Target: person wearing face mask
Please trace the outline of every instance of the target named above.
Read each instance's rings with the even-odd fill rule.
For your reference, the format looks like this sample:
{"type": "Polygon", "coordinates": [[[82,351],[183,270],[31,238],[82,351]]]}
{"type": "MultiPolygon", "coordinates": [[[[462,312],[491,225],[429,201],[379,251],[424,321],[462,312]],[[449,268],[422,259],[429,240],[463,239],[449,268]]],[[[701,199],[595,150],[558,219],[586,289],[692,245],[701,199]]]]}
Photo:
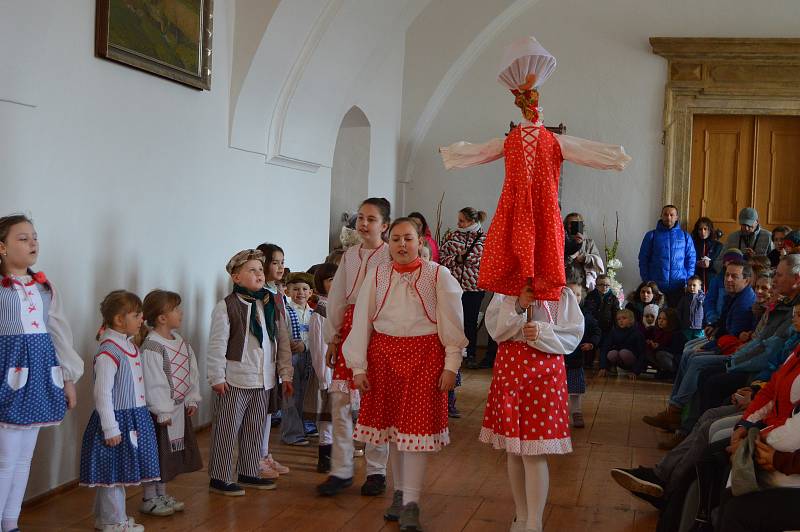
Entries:
{"type": "Polygon", "coordinates": [[[677,208],[672,205],[667,205],[662,208],[660,219],[655,229],[646,233],[643,239],[638,257],[640,275],[643,282],[653,281],[665,295],[668,307],[676,307],[683,294],[687,279],[695,274],[696,260],[695,247],[690,235],[681,228],[677,208]]]}
{"type": "MultiPolygon", "coordinates": [[[[740,225],[740,230],[732,232],[727,238],[723,253],[728,249],[735,248],[741,250],[746,258],[754,256],[767,256],[773,248],[772,235],[770,231],[761,227],[759,223],[759,216],[757,210],[751,207],[741,209],[738,216],[738,221],[740,225]]],[[[717,270],[721,270],[721,259],[717,258],[717,270]]]]}

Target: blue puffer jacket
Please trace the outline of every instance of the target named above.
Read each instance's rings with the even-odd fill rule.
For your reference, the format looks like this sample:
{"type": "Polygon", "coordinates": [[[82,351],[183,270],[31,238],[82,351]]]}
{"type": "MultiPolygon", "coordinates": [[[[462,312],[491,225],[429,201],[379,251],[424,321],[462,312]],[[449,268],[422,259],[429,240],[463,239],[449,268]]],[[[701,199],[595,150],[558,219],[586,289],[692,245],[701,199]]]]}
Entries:
{"type": "Polygon", "coordinates": [[[640,274],[642,281],[654,281],[663,292],[670,292],[684,287],[688,278],[694,274],[696,262],[696,255],[693,241],[690,235],[681,229],[680,224],[676,223],[671,229],[666,228],[659,219],[656,229],[646,233],[643,239],[638,257],[640,274]]]}

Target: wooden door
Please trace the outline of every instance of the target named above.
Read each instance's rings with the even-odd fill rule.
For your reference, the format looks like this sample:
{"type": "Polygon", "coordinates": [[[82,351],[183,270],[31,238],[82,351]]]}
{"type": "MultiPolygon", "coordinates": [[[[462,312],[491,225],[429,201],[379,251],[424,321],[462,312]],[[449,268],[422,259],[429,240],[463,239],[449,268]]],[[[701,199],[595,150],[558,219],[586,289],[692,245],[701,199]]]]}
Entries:
{"type": "Polygon", "coordinates": [[[695,115],[693,120],[689,224],[693,224],[699,216],[708,216],[726,234],[739,229],[738,213],[743,207],[754,206],[759,213],[761,225],[769,229],[779,225],[788,225],[793,228],[800,228],[800,207],[797,202],[800,197],[800,117],[724,115],[695,115]]]}
{"type": "Polygon", "coordinates": [[[727,234],[738,229],[738,213],[741,209],[751,205],[753,194],[753,140],[755,120],[753,116],[709,115],[695,115],[693,131],[691,183],[690,188],[690,211],[688,215],[689,232],[699,216],[706,216],[712,219],[717,227],[721,229],[727,234]]]}
{"type": "Polygon", "coordinates": [[[756,187],[755,204],[760,216],[760,223],[770,229],[778,225],[787,225],[795,229],[800,228],[800,117],[764,116],[757,119],[757,138],[755,162],[756,187]]]}

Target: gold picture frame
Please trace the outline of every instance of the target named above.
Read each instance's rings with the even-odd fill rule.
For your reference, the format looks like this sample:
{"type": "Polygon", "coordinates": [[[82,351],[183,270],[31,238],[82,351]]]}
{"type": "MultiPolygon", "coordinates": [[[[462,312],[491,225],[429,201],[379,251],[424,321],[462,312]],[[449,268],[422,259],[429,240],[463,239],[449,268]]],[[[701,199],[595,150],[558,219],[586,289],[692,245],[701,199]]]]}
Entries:
{"type": "Polygon", "coordinates": [[[213,14],[213,0],[96,0],[96,56],[114,61],[202,90],[210,90],[211,76],[213,14]]]}

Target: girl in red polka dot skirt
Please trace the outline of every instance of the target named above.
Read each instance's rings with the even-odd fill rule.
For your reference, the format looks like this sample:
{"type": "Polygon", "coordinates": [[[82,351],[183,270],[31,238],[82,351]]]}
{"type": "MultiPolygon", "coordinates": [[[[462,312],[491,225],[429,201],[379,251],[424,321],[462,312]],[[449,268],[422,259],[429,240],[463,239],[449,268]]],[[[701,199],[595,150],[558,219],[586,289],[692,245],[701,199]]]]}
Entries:
{"type": "Polygon", "coordinates": [[[447,392],[453,388],[467,342],[463,330],[462,289],[446,267],[419,259],[420,236],[416,226],[410,219],[400,218],[390,228],[390,250],[393,263],[379,265],[368,273],[356,303],[353,328],[344,345],[344,355],[354,375],[354,382],[362,392],[361,410],[355,432],[355,439],[375,444],[389,443],[394,485],[393,502],[384,515],[387,520],[399,520],[400,530],[420,530],[418,505],[428,453],[438,451],[449,443],[447,400],[447,392]]]}
{"type": "MultiPolygon", "coordinates": [[[[353,322],[353,312],[355,303],[368,270],[377,265],[391,263],[387,245],[381,237],[388,228],[390,220],[390,203],[384,198],[367,198],[359,207],[356,228],[362,243],[352,246],[345,251],[330,288],[326,309],[327,313],[323,334],[328,350],[326,356],[327,364],[333,371],[329,394],[332,418],[332,444],[330,476],[316,488],[321,496],[333,496],[352,485],[354,471],[353,456],[354,452],[353,437],[352,405],[358,402],[358,392],[353,385],[351,369],[347,367],[342,351],[342,345],[349,335],[353,322]]],[[[361,489],[362,495],[375,496],[384,493],[388,448],[385,444],[368,444],[365,450],[367,466],[367,478],[361,489]]]]}
{"type": "Polygon", "coordinates": [[[577,300],[570,289],[562,288],[558,302],[535,300],[533,288],[527,284],[518,297],[495,294],[485,314],[487,329],[499,346],[479,440],[507,452],[508,470],[516,511],[512,530],[542,530],[542,515],[546,501],[549,481],[546,454],[566,454],[572,451],[569,428],[567,381],[563,355],[574,351],[582,338],[584,322],[577,300]],[[529,311],[532,321],[526,318],[529,311]]]}

